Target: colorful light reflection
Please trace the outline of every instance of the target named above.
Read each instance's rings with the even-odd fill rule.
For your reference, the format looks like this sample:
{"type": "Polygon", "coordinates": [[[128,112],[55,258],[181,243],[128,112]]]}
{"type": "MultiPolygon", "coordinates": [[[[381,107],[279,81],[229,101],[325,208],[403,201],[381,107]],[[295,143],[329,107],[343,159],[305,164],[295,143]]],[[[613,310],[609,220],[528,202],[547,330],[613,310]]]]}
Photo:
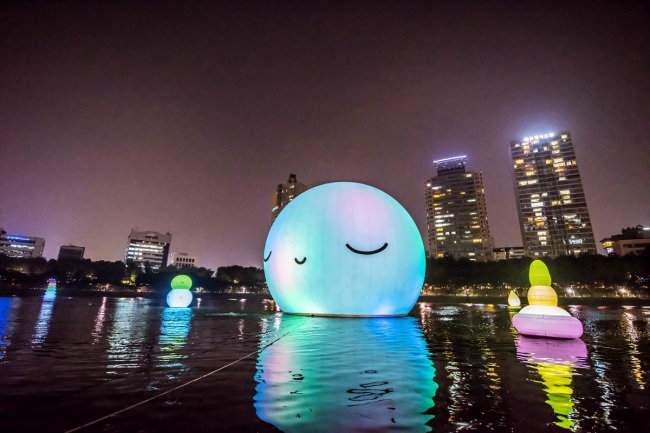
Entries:
{"type": "Polygon", "coordinates": [[[576,369],[585,369],[589,368],[586,360],[588,355],[585,343],[581,339],[562,340],[542,338],[533,338],[521,336],[516,341],[517,355],[519,359],[528,364],[539,374],[547,397],[546,403],[551,407],[557,418],[556,425],[563,428],[573,430],[575,426],[575,422],[572,417],[574,407],[572,381],[573,376],[577,374],[576,369]]]}
{"type": "Polygon", "coordinates": [[[7,348],[10,343],[10,336],[13,330],[13,322],[12,318],[13,314],[13,308],[15,302],[13,298],[6,298],[0,297],[0,361],[4,358],[7,348]]]}
{"type": "Polygon", "coordinates": [[[431,430],[425,424],[434,417],[425,413],[434,406],[434,399],[438,386],[434,380],[435,370],[417,320],[411,317],[350,319],[294,316],[278,314],[274,329],[264,334],[257,366],[255,406],[258,417],[286,432],[388,431],[399,430],[413,432],[431,430]]]}
{"type": "Polygon", "coordinates": [[[191,308],[176,308],[168,307],[163,310],[161,320],[160,334],[158,341],[161,353],[159,357],[162,362],[161,366],[166,367],[176,367],[181,365],[179,362],[184,356],[178,352],[185,344],[190,330],[190,326],[193,313],[191,308]]]}

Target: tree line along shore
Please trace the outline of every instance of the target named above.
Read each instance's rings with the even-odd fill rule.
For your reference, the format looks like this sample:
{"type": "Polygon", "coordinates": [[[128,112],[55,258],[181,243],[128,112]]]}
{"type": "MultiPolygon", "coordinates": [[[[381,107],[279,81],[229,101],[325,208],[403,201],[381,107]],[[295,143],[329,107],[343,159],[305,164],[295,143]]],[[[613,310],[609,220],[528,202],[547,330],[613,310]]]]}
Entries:
{"type": "MultiPolygon", "coordinates": [[[[170,266],[155,270],[146,266],[142,268],[134,263],[65,259],[57,260],[14,258],[0,255],[0,293],[6,294],[33,289],[44,289],[49,278],[55,278],[60,289],[77,292],[161,293],[169,289],[171,280],[181,273],[189,275],[193,281],[193,290],[204,293],[268,293],[263,270],[255,267],[223,266],[214,271],[203,267],[178,269],[170,266]]],[[[621,257],[596,255],[564,256],[553,259],[543,258],[550,272],[559,297],[577,297],[618,298],[625,297],[650,298],[650,249],[646,249],[642,254],[621,257]]],[[[529,285],[528,271],[532,258],[522,258],[496,261],[480,262],[445,257],[441,258],[428,258],[422,297],[449,296],[502,297],[513,288],[520,296],[524,296],[529,285]]]]}

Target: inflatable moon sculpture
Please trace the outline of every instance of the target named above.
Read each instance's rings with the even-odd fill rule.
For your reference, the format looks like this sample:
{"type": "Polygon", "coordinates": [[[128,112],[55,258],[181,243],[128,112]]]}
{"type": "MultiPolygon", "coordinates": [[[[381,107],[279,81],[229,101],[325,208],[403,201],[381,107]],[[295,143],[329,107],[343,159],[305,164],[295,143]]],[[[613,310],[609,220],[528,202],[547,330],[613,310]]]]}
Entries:
{"type": "Polygon", "coordinates": [[[582,323],[563,309],[557,306],[557,296],[554,290],[550,285],[551,281],[550,274],[545,264],[541,260],[536,260],[531,263],[529,274],[531,286],[528,292],[529,305],[525,307],[517,314],[512,317],[513,326],[521,335],[544,337],[572,339],[581,337],[583,331],[582,323]]]}
{"type": "Polygon", "coordinates": [[[306,191],[291,201],[280,213],[269,231],[264,251],[264,271],[271,295],[284,312],[295,314],[333,316],[384,316],[407,315],[417,300],[424,280],[425,260],[424,248],[420,233],[407,211],[391,196],[373,187],[359,183],[338,182],[321,185],[306,191]]]}
{"type": "Polygon", "coordinates": [[[191,303],[193,299],[193,296],[190,290],[192,285],[192,281],[190,277],[186,275],[177,275],[171,282],[171,290],[168,294],[166,299],[169,307],[184,308],[188,307],[191,303]]]}

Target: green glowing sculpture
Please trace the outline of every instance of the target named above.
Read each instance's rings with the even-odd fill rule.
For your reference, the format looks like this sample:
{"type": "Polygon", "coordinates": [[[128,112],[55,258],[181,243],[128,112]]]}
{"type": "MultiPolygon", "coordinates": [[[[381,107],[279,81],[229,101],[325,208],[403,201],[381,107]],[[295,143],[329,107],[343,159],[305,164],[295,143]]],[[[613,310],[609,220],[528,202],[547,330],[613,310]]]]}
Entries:
{"type": "Polygon", "coordinates": [[[190,277],[186,275],[180,274],[182,275],[178,275],[172,279],[171,284],[171,288],[174,289],[187,289],[187,290],[191,289],[192,285],[192,281],[190,277]]]}
{"type": "Polygon", "coordinates": [[[534,260],[531,264],[529,270],[529,279],[531,286],[550,286],[552,281],[548,269],[544,263],[540,260],[534,260]]]}

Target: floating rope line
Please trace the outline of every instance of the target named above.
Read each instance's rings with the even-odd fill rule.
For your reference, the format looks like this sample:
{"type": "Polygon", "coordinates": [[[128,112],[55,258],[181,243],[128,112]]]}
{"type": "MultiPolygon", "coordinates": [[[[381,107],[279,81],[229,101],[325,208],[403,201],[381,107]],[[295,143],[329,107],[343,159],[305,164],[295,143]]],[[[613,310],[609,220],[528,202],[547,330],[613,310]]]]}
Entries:
{"type": "Polygon", "coordinates": [[[207,377],[239,362],[253,355],[260,353],[268,347],[288,335],[292,331],[289,331],[267,344],[263,347],[248,354],[232,362],[212,371],[190,381],[139,402],[120,410],[114,412],[78,427],[66,431],[63,433],[70,433],[75,432],[108,419],[142,405],[163,396],[178,390],[207,377]]]}

